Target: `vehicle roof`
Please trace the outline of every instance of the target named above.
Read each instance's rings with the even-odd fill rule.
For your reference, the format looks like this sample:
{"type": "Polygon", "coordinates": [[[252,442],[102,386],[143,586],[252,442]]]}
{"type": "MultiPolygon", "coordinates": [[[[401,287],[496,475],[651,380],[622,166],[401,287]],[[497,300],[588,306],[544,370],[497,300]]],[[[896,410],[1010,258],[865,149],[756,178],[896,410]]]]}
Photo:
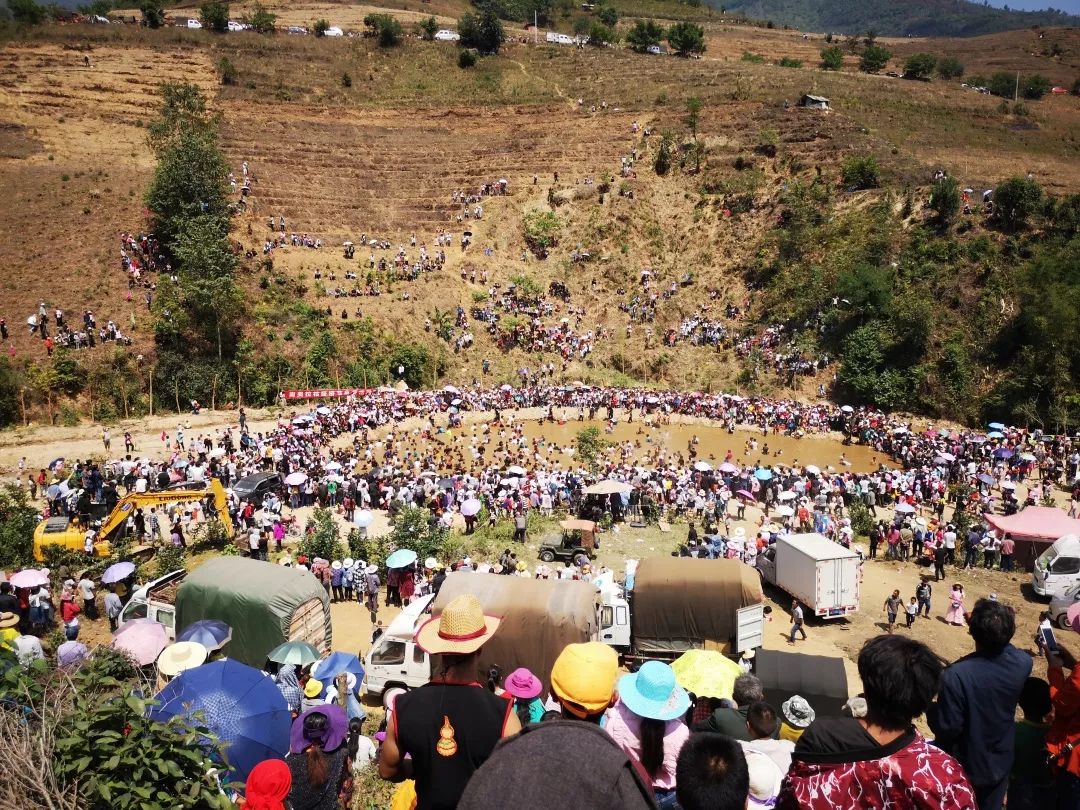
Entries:
{"type": "Polygon", "coordinates": [[[385,632],[386,636],[399,640],[406,641],[410,640],[414,637],[418,620],[425,612],[435,596],[430,594],[412,602],[397,616],[391,622],[385,632]]]}
{"type": "Polygon", "coordinates": [[[268,472],[262,472],[253,474],[245,477],[236,482],[232,487],[233,491],[242,490],[252,490],[256,488],[265,481],[275,477],[280,478],[279,473],[272,471],[268,472]]]}
{"type": "Polygon", "coordinates": [[[779,537],[778,543],[783,542],[798,549],[806,555],[816,560],[839,559],[858,557],[856,552],[830,540],[822,535],[815,533],[806,533],[779,537]]]}

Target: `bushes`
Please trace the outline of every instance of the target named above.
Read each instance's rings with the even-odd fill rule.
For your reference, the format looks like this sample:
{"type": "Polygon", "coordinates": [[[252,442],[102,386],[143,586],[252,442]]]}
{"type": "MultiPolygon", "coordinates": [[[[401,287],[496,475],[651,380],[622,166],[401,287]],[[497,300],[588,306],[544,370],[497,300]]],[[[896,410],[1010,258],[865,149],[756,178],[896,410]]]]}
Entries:
{"type": "Polygon", "coordinates": [[[1038,183],[1031,179],[1023,177],[1014,177],[997,186],[993,196],[995,217],[1006,230],[1015,231],[1025,227],[1030,217],[1035,213],[1043,199],[1043,192],[1038,183]]]}
{"type": "Polygon", "coordinates": [[[255,32],[263,34],[273,33],[275,29],[276,15],[268,11],[262,4],[257,2],[253,7],[251,15],[246,20],[252,27],[255,32]]]}
{"type": "Polygon", "coordinates": [[[784,57],[779,59],[776,64],[781,67],[792,68],[801,68],[803,65],[803,61],[789,57],[784,57]]]}
{"type": "Polygon", "coordinates": [[[961,200],[960,187],[956,179],[949,175],[935,182],[932,188],[929,203],[939,227],[946,228],[953,223],[960,208],[961,200]]]}
{"type": "Polygon", "coordinates": [[[667,39],[669,44],[677,55],[684,57],[694,54],[703,54],[706,48],[703,27],[687,21],[676,23],[668,30],[667,39]]]}
{"type": "Polygon", "coordinates": [[[459,68],[466,69],[473,67],[476,63],[477,59],[475,52],[467,49],[463,49],[459,52],[458,59],[458,64],[459,68]]]}
{"type": "Polygon", "coordinates": [[[868,73],[878,73],[887,65],[893,54],[887,49],[883,47],[875,45],[870,45],[865,48],[860,59],[860,63],[859,67],[860,71],[868,73]]]}
{"type": "Polygon", "coordinates": [[[1031,100],[1039,100],[1049,92],[1051,88],[1051,82],[1045,77],[1039,74],[1032,74],[1034,75],[1024,77],[1021,81],[1020,93],[1025,98],[1031,100]]]}
{"type": "Polygon", "coordinates": [[[667,174],[671,166],[671,139],[669,135],[665,134],[660,143],[654,163],[654,170],[656,174],[662,176],[667,174]]]}
{"type": "Polygon", "coordinates": [[[165,7],[164,0],[140,0],[138,7],[142,15],[143,23],[148,27],[154,29],[162,27],[165,23],[165,7]]]}
{"type": "Polygon", "coordinates": [[[229,14],[230,9],[228,3],[217,0],[213,0],[205,3],[200,6],[200,20],[204,28],[206,28],[218,33],[223,33],[228,30],[229,14]]]}
{"type": "Polygon", "coordinates": [[[223,55],[217,62],[217,68],[222,85],[235,85],[237,82],[237,70],[229,58],[223,55]]]}
{"type": "Polygon", "coordinates": [[[960,79],[964,74],[964,65],[955,57],[947,56],[939,59],[937,65],[938,76],[943,79],[960,79]]]}
{"type": "Polygon", "coordinates": [[[823,49],[820,53],[821,57],[820,67],[824,70],[837,71],[842,69],[844,55],[842,49],[838,46],[831,46],[823,49]]]}
{"type": "Polygon", "coordinates": [[[313,514],[306,527],[304,536],[298,548],[298,553],[306,555],[310,558],[320,557],[329,561],[342,558],[339,528],[331,510],[322,508],[314,509],[313,514]]]}
{"type": "Polygon", "coordinates": [[[20,486],[6,485],[0,488],[0,569],[14,570],[33,563],[32,554],[33,534],[37,524],[37,510],[30,504],[26,493],[20,486]]]}
{"type": "Polygon", "coordinates": [[[376,38],[378,45],[385,48],[397,46],[400,42],[403,34],[402,26],[398,20],[391,15],[383,13],[368,14],[364,19],[364,24],[376,38]]]}
{"type": "Polygon", "coordinates": [[[907,58],[905,62],[903,75],[905,79],[920,80],[929,80],[931,77],[937,65],[937,57],[931,54],[923,53],[917,53],[907,58]]]}
{"type": "Polygon", "coordinates": [[[555,213],[550,211],[534,210],[524,215],[523,220],[524,237],[527,244],[534,253],[542,258],[558,243],[558,238],[562,225],[555,213]]]}
{"type": "Polygon", "coordinates": [[[423,40],[428,41],[433,41],[438,30],[438,23],[433,15],[416,24],[416,26],[423,40]]]}
{"type": "Polygon", "coordinates": [[[478,15],[470,12],[465,13],[458,21],[458,32],[460,36],[460,46],[467,48],[474,48],[484,54],[497,54],[505,39],[505,32],[499,17],[488,7],[478,15]]]}
{"type": "Polygon", "coordinates": [[[880,186],[879,168],[875,157],[868,155],[866,156],[853,156],[843,161],[842,168],[842,178],[845,186],[860,190],[876,188],[880,186]]]}
{"type": "MultiPolygon", "coordinates": [[[[329,21],[323,18],[319,18],[313,25],[312,29],[315,37],[324,37],[327,30],[331,27],[329,21]]],[[[367,18],[365,18],[365,24],[367,24],[367,18]]]]}
{"type": "Polygon", "coordinates": [[[665,37],[666,32],[664,28],[652,19],[644,20],[638,19],[625,37],[626,42],[636,51],[645,52],[648,47],[659,45],[665,37]]]}
{"type": "Polygon", "coordinates": [[[1003,71],[992,74],[986,84],[987,89],[994,95],[1008,99],[1012,99],[1017,91],[1017,74],[1003,71]]]}

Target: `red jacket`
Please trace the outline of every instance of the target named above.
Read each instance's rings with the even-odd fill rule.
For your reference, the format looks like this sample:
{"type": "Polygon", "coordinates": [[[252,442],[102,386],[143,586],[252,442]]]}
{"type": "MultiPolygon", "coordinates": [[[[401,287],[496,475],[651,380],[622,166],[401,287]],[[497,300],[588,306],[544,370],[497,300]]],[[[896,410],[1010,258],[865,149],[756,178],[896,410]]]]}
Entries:
{"type": "Polygon", "coordinates": [[[776,805],[777,810],[837,810],[841,808],[859,808],[863,810],[977,810],[975,794],[959,763],[951,756],[931,745],[914,729],[888,746],[878,746],[853,718],[829,718],[813,723],[799,741],[776,805]]]}
{"type": "Polygon", "coordinates": [[[1075,776],[1080,776],[1080,665],[1076,665],[1067,679],[1061,667],[1048,666],[1048,678],[1054,710],[1054,719],[1046,735],[1046,747],[1054,759],[1054,764],[1063,768],[1075,776]]]}
{"type": "Polygon", "coordinates": [[[81,609],[74,599],[63,599],[61,602],[61,618],[64,623],[70,623],[81,611],[81,609]]]}

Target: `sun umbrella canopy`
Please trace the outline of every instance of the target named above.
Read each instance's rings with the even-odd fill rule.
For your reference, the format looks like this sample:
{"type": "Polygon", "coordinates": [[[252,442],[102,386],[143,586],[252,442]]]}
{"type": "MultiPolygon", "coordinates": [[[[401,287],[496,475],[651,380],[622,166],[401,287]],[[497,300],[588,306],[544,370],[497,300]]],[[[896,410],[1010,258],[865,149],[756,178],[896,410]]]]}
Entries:
{"type": "Polygon", "coordinates": [[[767,481],[773,479],[773,474],[771,470],[762,468],[755,471],[754,474],[755,478],[761,481],[767,481]]]}
{"type": "Polygon", "coordinates": [[[981,482],[989,485],[994,483],[994,477],[986,473],[982,473],[977,476],[977,480],[981,482]]]}
{"type": "Polygon", "coordinates": [[[157,695],[158,705],[149,710],[148,715],[152,720],[163,722],[174,716],[182,716],[210,730],[224,745],[224,753],[230,768],[229,781],[244,781],[253,767],[264,759],[283,758],[288,751],[291,716],[287,702],[273,680],[263,672],[230,659],[224,659],[182,672],[157,695]]]}
{"type": "Polygon", "coordinates": [[[705,472],[712,471],[713,468],[711,464],[705,461],[699,461],[694,464],[694,470],[701,472],[705,472]]]}
{"type": "Polygon", "coordinates": [[[200,644],[210,651],[219,649],[227,644],[232,639],[232,628],[224,622],[216,619],[201,619],[187,626],[177,637],[176,641],[192,641],[200,644]]]}
{"type": "Polygon", "coordinates": [[[913,513],[916,511],[915,507],[908,503],[903,502],[898,504],[895,509],[896,513],[907,514],[913,513]]]}
{"type": "Polygon", "coordinates": [[[371,525],[374,520],[374,514],[369,510],[359,510],[355,515],[354,521],[356,525],[363,528],[371,525]]]}
{"type": "Polygon", "coordinates": [[[101,578],[102,583],[109,584],[119,582],[130,576],[134,572],[136,567],[134,563],[129,561],[123,561],[112,565],[104,572],[101,578]]]}
{"type": "Polygon", "coordinates": [[[289,486],[297,486],[301,485],[307,481],[308,477],[306,473],[298,471],[290,474],[284,479],[284,483],[289,486]]]}
{"type": "Polygon", "coordinates": [[[992,431],[987,433],[987,438],[995,439],[999,439],[1004,437],[1000,431],[992,431]]]}
{"type": "Polygon", "coordinates": [[[790,491],[784,491],[777,496],[779,501],[784,502],[794,500],[798,497],[797,493],[790,491]]]}
{"type": "Polygon", "coordinates": [[[353,673],[359,681],[364,676],[364,669],[356,655],[340,651],[332,653],[323,660],[316,664],[312,671],[312,676],[325,683],[343,673],[353,673]]]}
{"type": "Polygon", "coordinates": [[[996,458],[1003,459],[1008,459],[1012,458],[1015,454],[1013,450],[1006,448],[1002,447],[995,450],[993,454],[996,458]]]}
{"type": "Polygon", "coordinates": [[[291,664],[297,666],[304,666],[318,661],[321,655],[317,648],[307,642],[297,641],[290,641],[282,644],[272,650],[267,656],[269,660],[283,664],[291,664]]]}
{"type": "Polygon", "coordinates": [[[482,503],[479,499],[471,498],[463,502],[461,508],[462,515],[471,517],[478,514],[482,507],[482,503]]]}
{"type": "Polygon", "coordinates": [[[806,465],[805,470],[807,474],[814,475],[816,476],[821,474],[820,468],[815,465],[806,465]]]}
{"type": "Polygon", "coordinates": [[[782,505],[775,508],[774,513],[777,515],[784,517],[790,517],[794,515],[794,510],[791,506],[782,505]]]}
{"type": "Polygon", "coordinates": [[[410,549],[399,549],[388,556],[386,560],[386,567],[392,569],[403,568],[416,562],[418,556],[416,552],[410,549]]]}
{"type": "Polygon", "coordinates": [[[154,621],[129,622],[116,631],[112,644],[113,648],[127,652],[131,655],[140,666],[146,666],[155,662],[158,656],[168,643],[167,631],[164,625],[154,621]]]}
{"type": "Polygon", "coordinates": [[[996,431],[1003,431],[1005,428],[1005,424],[998,422],[992,422],[988,424],[988,429],[996,431]]]}
{"type": "Polygon", "coordinates": [[[725,462],[720,465],[719,470],[726,473],[732,473],[737,472],[738,468],[736,465],[730,462],[725,462]]]}
{"type": "Polygon", "coordinates": [[[754,500],[755,498],[754,494],[746,490],[736,490],[736,495],[750,500],[754,500]]]}
{"type": "Polygon", "coordinates": [[[605,495],[627,493],[632,492],[632,486],[623,482],[611,479],[607,479],[585,488],[584,493],[590,495],[605,495]]]}
{"type": "Polygon", "coordinates": [[[854,412],[854,408],[849,405],[844,405],[839,409],[845,413],[850,413],[854,412]]]}
{"type": "Polygon", "coordinates": [[[671,664],[678,684],[688,691],[700,697],[709,697],[721,699],[731,699],[735,680],[743,671],[739,664],[726,657],[717,650],[691,649],[684,653],[671,664]]]}
{"type": "Polygon", "coordinates": [[[513,476],[524,476],[527,474],[525,469],[522,466],[514,465],[509,467],[507,471],[508,475],[513,476]]]}
{"type": "Polygon", "coordinates": [[[327,471],[332,472],[337,471],[342,469],[342,465],[335,461],[329,461],[323,465],[323,469],[327,471]]]}
{"type": "Polygon", "coordinates": [[[48,575],[41,570],[37,569],[26,569],[13,574],[8,580],[14,588],[32,588],[48,584],[48,575]]]}

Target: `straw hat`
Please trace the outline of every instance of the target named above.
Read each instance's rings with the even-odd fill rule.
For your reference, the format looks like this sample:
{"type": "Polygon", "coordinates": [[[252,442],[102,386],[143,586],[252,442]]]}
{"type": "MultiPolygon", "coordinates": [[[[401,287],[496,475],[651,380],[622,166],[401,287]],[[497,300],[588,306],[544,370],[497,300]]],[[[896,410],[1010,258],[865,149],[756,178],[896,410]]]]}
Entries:
{"type": "Polygon", "coordinates": [[[196,642],[182,641],[166,647],[159,655],[157,661],[157,667],[160,674],[167,677],[173,677],[181,672],[201,665],[206,661],[208,654],[207,648],[196,642]]]}
{"type": "Polygon", "coordinates": [[[310,699],[315,699],[322,693],[323,687],[322,682],[311,677],[305,684],[304,689],[304,695],[310,699]]]}
{"type": "Polygon", "coordinates": [[[484,615],[480,600],[472,594],[464,594],[453,599],[446,605],[438,618],[429,619],[416,631],[416,644],[428,654],[469,654],[475,652],[494,635],[502,621],[500,617],[484,615]]]}
{"type": "Polygon", "coordinates": [[[18,625],[20,619],[16,613],[10,612],[0,613],[0,629],[10,628],[18,625]]]}

